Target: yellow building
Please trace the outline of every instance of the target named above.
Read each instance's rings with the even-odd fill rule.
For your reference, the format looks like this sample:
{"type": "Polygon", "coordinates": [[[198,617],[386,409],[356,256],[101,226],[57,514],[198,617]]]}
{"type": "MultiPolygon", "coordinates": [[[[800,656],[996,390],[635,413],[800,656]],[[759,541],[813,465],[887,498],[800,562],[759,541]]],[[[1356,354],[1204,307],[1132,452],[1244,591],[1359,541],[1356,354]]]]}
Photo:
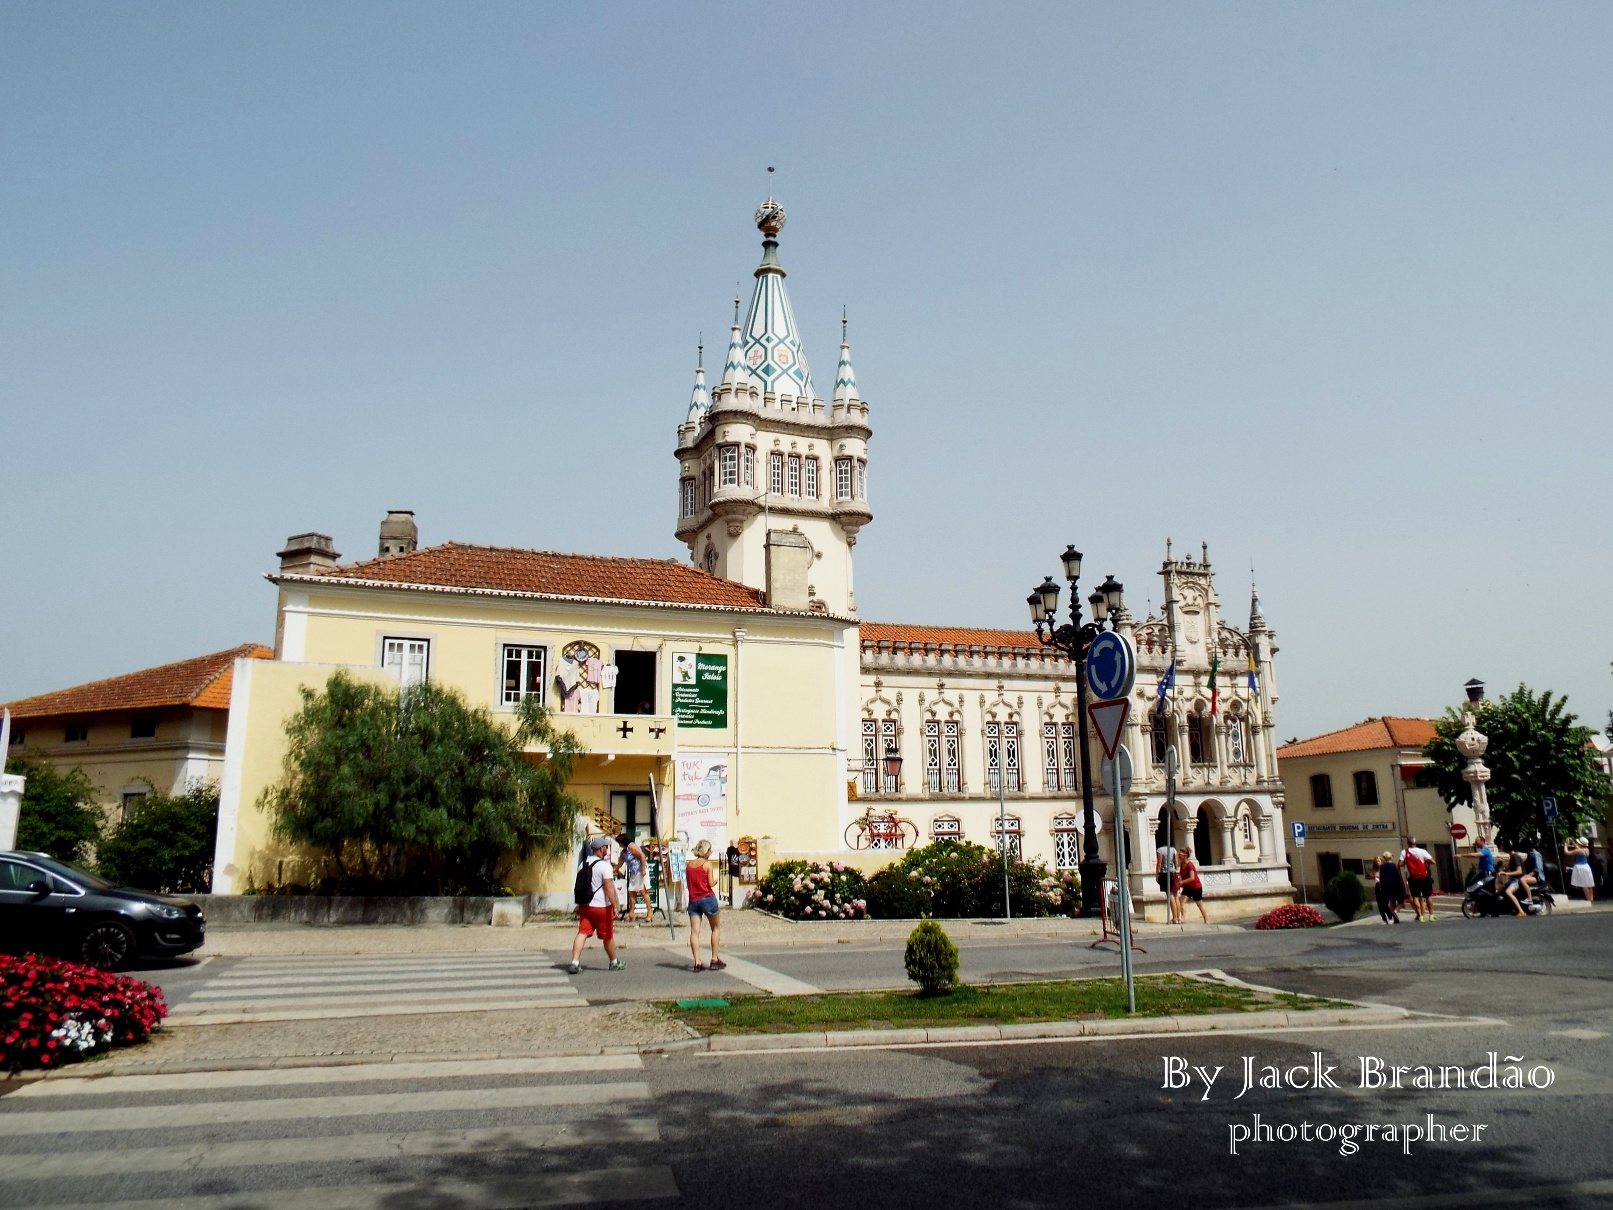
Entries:
{"type": "Polygon", "coordinates": [[[1433,720],[1385,716],[1366,720],[1351,727],[1285,745],[1276,750],[1282,778],[1288,789],[1288,818],[1306,824],[1307,845],[1294,851],[1296,870],[1314,902],[1329,878],[1344,869],[1366,877],[1373,859],[1388,851],[1398,855],[1412,836],[1436,856],[1436,880],[1441,891],[1461,890],[1455,859],[1458,851],[1470,852],[1473,823],[1471,807],[1449,808],[1435,788],[1421,750],[1434,736],[1433,720]],[[1452,823],[1465,832],[1466,845],[1452,840],[1452,823]]]}
{"type": "Polygon", "coordinates": [[[115,822],[133,802],[155,790],[167,794],[183,793],[189,785],[220,782],[224,758],[227,715],[236,661],[268,660],[273,654],[260,644],[245,644],[240,647],[7,703],[13,718],[9,749],[43,758],[63,771],[79,766],[86,772],[109,819],[115,822]]]}

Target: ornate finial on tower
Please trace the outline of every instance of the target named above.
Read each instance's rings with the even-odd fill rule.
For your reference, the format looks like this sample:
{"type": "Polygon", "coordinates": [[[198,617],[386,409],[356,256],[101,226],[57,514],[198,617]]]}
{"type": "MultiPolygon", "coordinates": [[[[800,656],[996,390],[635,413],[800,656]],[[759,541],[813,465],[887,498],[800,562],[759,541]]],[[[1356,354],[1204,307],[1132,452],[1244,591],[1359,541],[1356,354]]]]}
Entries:
{"type": "Polygon", "coordinates": [[[685,423],[698,424],[710,409],[710,400],[706,384],[703,366],[703,333],[697,345],[697,371],[685,423]]]}
{"type": "Polygon", "coordinates": [[[850,356],[849,345],[845,338],[846,320],[843,312],[843,339],[840,348],[840,356],[832,399],[833,404],[848,403],[859,399],[858,391],[850,356]]]}
{"type": "Polygon", "coordinates": [[[1201,548],[1202,556],[1201,561],[1201,565],[1207,568],[1209,565],[1207,550],[1207,542],[1201,542],[1201,548]]]}
{"type": "Polygon", "coordinates": [[[1251,633],[1267,630],[1267,625],[1262,612],[1255,580],[1253,564],[1251,564],[1251,584],[1250,629],[1251,633]]]}
{"type": "Polygon", "coordinates": [[[1169,564],[1172,560],[1172,542],[1171,538],[1167,537],[1166,544],[1165,561],[1169,564]]]}
{"type": "Polygon", "coordinates": [[[847,326],[848,322],[846,308],[843,304],[842,327],[842,339],[843,345],[847,340],[847,326]]]}
{"type": "Polygon", "coordinates": [[[767,168],[769,175],[769,193],[767,198],[756,211],[755,216],[756,225],[769,238],[775,238],[786,223],[786,214],[783,206],[773,199],[771,189],[771,177],[774,171],[773,165],[767,168]]]}

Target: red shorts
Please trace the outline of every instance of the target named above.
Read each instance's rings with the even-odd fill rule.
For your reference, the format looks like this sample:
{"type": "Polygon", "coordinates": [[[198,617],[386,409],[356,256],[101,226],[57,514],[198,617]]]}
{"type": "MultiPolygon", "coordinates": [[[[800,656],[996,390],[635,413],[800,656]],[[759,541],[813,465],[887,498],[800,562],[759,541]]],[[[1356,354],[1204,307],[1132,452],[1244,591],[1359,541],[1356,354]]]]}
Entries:
{"type": "Polygon", "coordinates": [[[609,905],[601,907],[579,906],[577,910],[579,921],[579,932],[584,936],[597,935],[601,941],[613,940],[614,930],[614,911],[609,905]]]}

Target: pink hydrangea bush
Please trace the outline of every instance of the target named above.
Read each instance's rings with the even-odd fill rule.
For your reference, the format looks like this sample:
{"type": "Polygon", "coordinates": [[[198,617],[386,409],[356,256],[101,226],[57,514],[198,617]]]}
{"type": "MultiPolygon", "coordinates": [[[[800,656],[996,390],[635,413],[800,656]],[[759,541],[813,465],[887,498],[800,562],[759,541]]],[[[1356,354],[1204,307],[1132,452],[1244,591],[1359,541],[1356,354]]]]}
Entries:
{"type": "Polygon", "coordinates": [[[144,981],[53,958],[30,954],[20,957],[0,955],[0,1070],[52,1068],[79,1061],[114,1047],[142,1043],[168,1012],[161,989],[144,981]]]}
{"type": "Polygon", "coordinates": [[[860,870],[841,862],[824,863],[787,860],[771,866],[750,901],[753,906],[794,920],[857,920],[867,916],[866,881],[860,870]]]}

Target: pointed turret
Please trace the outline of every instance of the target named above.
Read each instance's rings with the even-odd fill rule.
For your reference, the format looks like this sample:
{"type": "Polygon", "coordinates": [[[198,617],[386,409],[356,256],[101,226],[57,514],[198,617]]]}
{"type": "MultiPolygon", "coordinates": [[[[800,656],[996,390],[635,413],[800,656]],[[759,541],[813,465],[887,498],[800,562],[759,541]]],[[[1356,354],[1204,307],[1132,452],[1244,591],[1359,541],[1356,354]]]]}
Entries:
{"type": "Polygon", "coordinates": [[[778,235],[785,223],[785,209],[770,197],[756,211],[755,222],[764,235],[764,255],[755,273],[756,285],[743,329],[742,363],[745,370],[763,393],[809,400],[815,397],[810,374],[784,282],[785,272],[777,259],[778,235]]]}
{"type": "Polygon", "coordinates": [[[706,385],[703,363],[703,342],[699,347],[697,355],[697,371],[685,423],[698,424],[710,409],[710,400],[706,385]]]}
{"type": "Polygon", "coordinates": [[[1257,587],[1252,582],[1251,589],[1250,619],[1249,626],[1250,634],[1267,631],[1268,627],[1261,608],[1257,587]]]}
{"type": "Polygon", "coordinates": [[[846,321],[843,315],[843,336],[832,401],[835,405],[859,400],[854,370],[852,366],[849,344],[846,337],[846,321]]]}
{"type": "Polygon", "coordinates": [[[723,375],[719,385],[719,390],[726,388],[749,391],[753,382],[744,361],[744,345],[739,318],[740,299],[736,292],[734,303],[734,315],[730,341],[725,360],[723,375]]]}

